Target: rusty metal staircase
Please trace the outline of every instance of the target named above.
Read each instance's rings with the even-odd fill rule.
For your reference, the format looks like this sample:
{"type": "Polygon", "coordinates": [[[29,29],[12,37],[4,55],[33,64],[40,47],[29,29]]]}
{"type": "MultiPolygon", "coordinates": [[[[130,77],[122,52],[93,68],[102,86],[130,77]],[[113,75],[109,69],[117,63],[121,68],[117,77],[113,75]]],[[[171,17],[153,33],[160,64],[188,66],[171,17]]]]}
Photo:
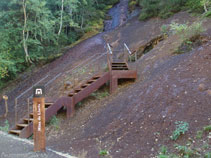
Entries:
{"type": "MultiPolygon", "coordinates": [[[[97,74],[92,77],[86,81],[82,83],[69,92],[67,96],[59,98],[59,99],[55,101],[49,100],[47,98],[45,105],[45,117],[46,121],[50,121],[49,120],[52,116],[57,114],[57,113],[62,107],[66,107],[66,112],[67,118],[73,117],[75,112],[75,105],[87,97],[92,93],[98,89],[103,85],[108,82],[110,82],[110,93],[112,93],[117,89],[118,85],[118,79],[136,79],[137,77],[137,71],[135,70],[131,70],[129,66],[128,65],[127,60],[121,61],[113,60],[112,55],[113,54],[111,50],[110,45],[108,45],[108,50],[107,59],[109,70],[110,71],[98,74],[97,74]]],[[[26,138],[30,137],[33,133],[33,113],[30,113],[30,114],[20,120],[15,126],[15,127],[10,130],[9,133],[20,137],[22,138],[26,138]]]]}

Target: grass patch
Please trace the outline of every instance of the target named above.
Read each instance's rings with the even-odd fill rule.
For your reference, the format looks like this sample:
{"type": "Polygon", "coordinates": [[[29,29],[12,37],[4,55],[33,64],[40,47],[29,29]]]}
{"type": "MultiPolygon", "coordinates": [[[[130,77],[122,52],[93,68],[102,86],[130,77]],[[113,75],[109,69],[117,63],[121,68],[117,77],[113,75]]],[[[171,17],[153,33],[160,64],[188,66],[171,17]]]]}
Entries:
{"type": "Polygon", "coordinates": [[[173,22],[169,25],[164,25],[161,27],[161,31],[164,36],[169,36],[170,34],[177,35],[178,35],[182,43],[177,49],[174,53],[175,54],[180,54],[184,53],[189,52],[194,48],[201,46],[204,42],[207,37],[201,35],[205,30],[202,25],[202,21],[198,22],[195,22],[189,25],[188,23],[181,24],[173,22]]]}
{"type": "Polygon", "coordinates": [[[106,150],[101,150],[99,153],[100,156],[103,157],[107,155],[108,155],[108,151],[106,150]]]}
{"type": "Polygon", "coordinates": [[[197,131],[196,137],[197,139],[201,139],[203,135],[203,131],[202,130],[198,130],[200,131],[197,131]]]}
{"type": "Polygon", "coordinates": [[[49,124],[51,126],[56,129],[59,129],[60,127],[60,120],[55,116],[53,116],[50,121],[49,124]]]}
{"type": "Polygon", "coordinates": [[[0,126],[0,131],[2,131],[8,133],[9,129],[9,124],[8,120],[5,120],[4,125],[5,126],[0,126]]]}
{"type": "Polygon", "coordinates": [[[97,99],[101,99],[106,97],[109,96],[109,92],[107,91],[97,91],[91,94],[91,96],[93,96],[97,98],[97,99]]]}
{"type": "MultiPolygon", "coordinates": [[[[188,142],[184,143],[185,139],[182,144],[176,144],[170,147],[169,145],[168,148],[169,149],[168,151],[166,146],[162,146],[160,149],[159,153],[156,158],[211,158],[211,155],[209,141],[209,135],[208,137],[206,136],[210,134],[207,132],[204,133],[204,129],[205,131],[209,131],[210,130],[210,126],[206,126],[201,130],[197,131],[196,137],[192,138],[188,138],[188,142]]],[[[182,123],[183,125],[181,126],[184,126],[184,122],[182,123]]],[[[181,125],[181,122],[180,123],[181,125]]]]}
{"type": "Polygon", "coordinates": [[[205,132],[211,132],[211,125],[207,125],[209,126],[205,126],[204,129],[205,132]]]}

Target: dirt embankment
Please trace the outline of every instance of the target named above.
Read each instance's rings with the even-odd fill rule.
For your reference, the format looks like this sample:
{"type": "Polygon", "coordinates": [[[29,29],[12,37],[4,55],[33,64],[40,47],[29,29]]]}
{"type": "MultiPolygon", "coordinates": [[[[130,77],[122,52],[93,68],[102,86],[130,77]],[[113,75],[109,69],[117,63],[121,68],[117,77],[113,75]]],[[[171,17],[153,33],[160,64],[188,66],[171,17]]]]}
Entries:
{"type": "MultiPolygon", "coordinates": [[[[87,99],[76,112],[76,116],[70,120],[67,120],[62,112],[58,116],[61,123],[59,129],[47,128],[47,145],[53,149],[70,153],[76,156],[83,155],[88,158],[99,158],[99,151],[104,149],[110,152],[108,157],[119,158],[147,158],[155,156],[161,144],[170,144],[175,143],[168,139],[174,128],[174,123],[176,120],[189,122],[191,128],[185,137],[188,137],[203,126],[211,123],[211,98],[210,94],[211,88],[211,43],[209,42],[185,54],[178,55],[172,54],[181,44],[181,40],[176,36],[172,36],[160,42],[149,52],[140,58],[137,62],[137,67],[139,78],[135,83],[128,86],[124,86],[114,94],[99,100],[92,96],[87,99]]],[[[105,51],[104,44],[105,41],[111,43],[114,49],[123,49],[123,43],[127,43],[132,50],[137,50],[160,35],[160,27],[164,24],[168,24],[175,20],[180,23],[191,22],[197,20],[186,13],[179,13],[167,20],[153,19],[145,22],[141,22],[134,18],[124,25],[114,31],[105,34],[103,39],[101,35],[94,37],[83,42],[70,50],[72,53],[68,53],[36,74],[42,76],[51,70],[51,78],[61,71],[67,70],[73,67],[73,65],[86,59],[89,55],[105,51]]],[[[10,93],[11,97],[16,96],[18,91],[22,92],[22,88],[26,83],[21,82],[14,91],[10,93]]],[[[207,20],[204,24],[207,29],[206,36],[211,36],[211,21],[207,20]]],[[[56,80],[52,87],[62,81],[56,80]]],[[[10,117],[14,116],[11,112],[10,117]]],[[[183,138],[178,141],[183,141],[183,138]]]]}
{"type": "MultiPolygon", "coordinates": [[[[99,158],[99,151],[104,149],[110,152],[108,157],[119,158],[145,158],[154,157],[162,144],[170,145],[176,143],[168,139],[175,127],[174,121],[187,121],[190,125],[189,133],[182,138],[187,138],[206,125],[211,124],[211,96],[210,92],[211,88],[211,55],[210,53],[211,47],[209,42],[185,54],[177,55],[172,53],[181,45],[181,40],[176,36],[171,36],[159,43],[149,52],[143,56],[137,61],[139,77],[138,81],[134,84],[120,89],[114,95],[107,97],[99,102],[90,98],[87,102],[83,104],[83,108],[79,109],[75,117],[70,121],[61,119],[63,126],[62,132],[52,132],[48,133],[48,144],[59,150],[73,153],[77,156],[82,154],[89,158],[99,158]]],[[[133,49],[137,49],[157,37],[160,33],[160,27],[164,24],[168,24],[173,21],[177,21],[183,23],[188,21],[192,22],[196,20],[194,17],[190,17],[187,13],[180,13],[166,20],[152,19],[146,22],[140,22],[135,18],[125,25],[109,34],[105,35],[105,39],[115,47],[120,48],[125,41],[133,49]]],[[[210,28],[211,20],[205,23],[207,28],[210,28]]],[[[211,36],[210,32],[206,31],[206,36],[211,36]]],[[[182,141],[185,139],[180,139],[177,143],[182,141]]]]}

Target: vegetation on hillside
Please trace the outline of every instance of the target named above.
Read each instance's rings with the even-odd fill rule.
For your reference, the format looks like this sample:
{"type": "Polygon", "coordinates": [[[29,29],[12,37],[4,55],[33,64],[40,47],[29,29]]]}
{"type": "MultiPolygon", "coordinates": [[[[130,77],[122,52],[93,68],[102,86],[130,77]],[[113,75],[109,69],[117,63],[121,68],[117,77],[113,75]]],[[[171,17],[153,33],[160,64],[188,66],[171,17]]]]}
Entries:
{"type": "Polygon", "coordinates": [[[182,10],[189,10],[189,11],[198,13],[203,14],[206,16],[210,16],[211,14],[211,1],[209,0],[131,0],[129,4],[129,7],[132,8],[136,5],[140,6],[142,9],[140,16],[140,20],[144,20],[149,18],[152,17],[157,17],[166,18],[175,13],[182,10]]]}
{"type": "Polygon", "coordinates": [[[5,0],[0,2],[0,67],[0,87],[9,80],[15,78],[17,74],[26,70],[29,66],[33,65],[42,64],[52,60],[53,59],[58,56],[59,49],[74,42],[95,27],[99,31],[102,29],[103,21],[106,12],[111,6],[120,0],[47,0],[11,0],[5,1],[5,0]]]}
{"type": "Polygon", "coordinates": [[[188,140],[184,141],[186,142],[182,144],[175,144],[172,146],[162,146],[158,155],[157,158],[211,158],[211,150],[210,152],[211,147],[209,143],[209,139],[211,138],[211,132],[210,134],[211,128],[211,126],[210,125],[203,127],[203,130],[201,130],[197,131],[196,135],[192,137],[189,137],[188,140]]]}

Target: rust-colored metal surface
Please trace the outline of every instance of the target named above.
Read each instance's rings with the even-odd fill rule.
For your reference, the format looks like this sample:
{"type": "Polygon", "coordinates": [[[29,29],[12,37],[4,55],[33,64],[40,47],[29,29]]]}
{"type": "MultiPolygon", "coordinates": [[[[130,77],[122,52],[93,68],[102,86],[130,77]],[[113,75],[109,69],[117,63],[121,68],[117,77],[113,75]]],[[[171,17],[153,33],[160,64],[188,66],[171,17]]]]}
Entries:
{"type": "MultiPolygon", "coordinates": [[[[10,130],[9,133],[12,134],[16,135],[22,138],[26,138],[30,137],[33,133],[33,114],[30,114],[30,117],[27,116],[20,120],[13,129],[10,130]],[[29,124],[28,122],[29,120],[29,124]]],[[[60,97],[55,103],[47,102],[45,104],[45,120],[48,121],[52,116],[56,114],[58,110],[62,108],[64,106],[68,107],[71,103],[72,99],[71,97],[60,97]]]]}
{"type": "MultiPolygon", "coordinates": [[[[57,114],[57,113],[62,107],[66,107],[66,112],[67,118],[73,117],[75,112],[75,105],[87,97],[92,93],[98,89],[103,85],[109,81],[110,81],[110,93],[114,93],[118,86],[118,79],[136,79],[137,77],[137,71],[135,70],[130,70],[130,69],[127,62],[128,56],[127,54],[126,56],[126,60],[113,60],[113,56],[112,58],[113,53],[111,49],[110,45],[108,45],[109,49],[107,56],[107,60],[108,64],[109,72],[103,72],[105,73],[95,75],[91,78],[73,89],[67,96],[63,97],[61,97],[57,100],[53,99],[54,101],[50,102],[46,98],[45,109],[45,120],[48,121],[52,116],[57,114]]],[[[14,134],[22,138],[27,138],[31,136],[33,132],[33,114],[29,114],[31,115],[27,116],[17,123],[15,127],[11,130],[10,129],[9,133],[14,134]]]]}
{"type": "Polygon", "coordinates": [[[41,97],[37,98],[33,98],[33,130],[34,136],[33,134],[34,142],[34,151],[37,152],[44,151],[46,150],[46,146],[45,129],[45,99],[44,97],[41,97]]]}

